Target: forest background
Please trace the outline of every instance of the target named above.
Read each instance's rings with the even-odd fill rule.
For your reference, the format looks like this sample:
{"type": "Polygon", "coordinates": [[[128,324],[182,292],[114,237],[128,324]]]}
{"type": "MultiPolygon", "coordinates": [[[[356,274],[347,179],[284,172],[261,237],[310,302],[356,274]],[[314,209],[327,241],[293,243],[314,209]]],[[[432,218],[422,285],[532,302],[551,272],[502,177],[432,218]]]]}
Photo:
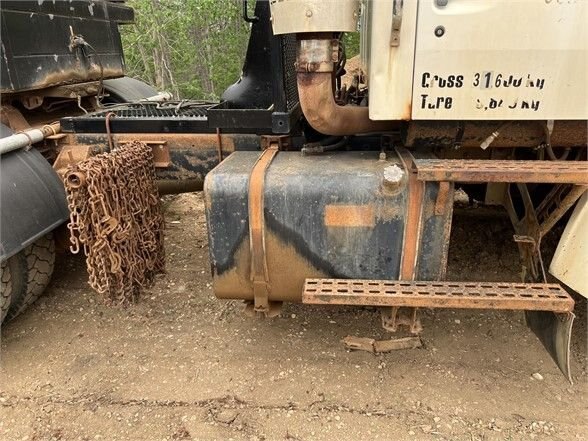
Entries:
{"type": "MultiPolygon", "coordinates": [[[[189,99],[218,100],[226,87],[235,82],[239,77],[247,47],[250,28],[250,24],[243,20],[243,4],[241,0],[127,0],[127,4],[135,9],[135,24],[121,26],[126,61],[127,75],[140,79],[154,86],[159,90],[165,90],[173,93],[176,98],[189,99]]],[[[359,50],[359,33],[345,35],[348,59],[357,54],[359,50]]],[[[250,15],[253,15],[255,1],[249,1],[250,15]]]]}

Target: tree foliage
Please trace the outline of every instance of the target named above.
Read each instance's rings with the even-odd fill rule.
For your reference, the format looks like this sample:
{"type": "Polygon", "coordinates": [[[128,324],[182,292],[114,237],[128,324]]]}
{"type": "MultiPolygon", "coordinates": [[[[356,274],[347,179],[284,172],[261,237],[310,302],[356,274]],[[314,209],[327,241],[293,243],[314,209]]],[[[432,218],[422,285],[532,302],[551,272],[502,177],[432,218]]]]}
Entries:
{"type": "Polygon", "coordinates": [[[242,3],[238,0],[129,0],[127,4],[135,9],[135,24],[122,27],[123,46],[125,51],[127,74],[155,85],[158,89],[171,91],[176,97],[206,99],[217,99],[226,87],[238,79],[247,46],[250,26],[242,20],[241,13],[242,3]]]}
{"type": "MultiPolygon", "coordinates": [[[[217,99],[228,86],[237,80],[240,74],[248,42],[250,27],[242,18],[242,0],[127,0],[127,4],[135,9],[135,24],[122,26],[122,38],[126,61],[127,75],[141,79],[161,90],[167,90],[179,98],[208,99],[217,99]]],[[[358,34],[346,35],[347,57],[352,57],[358,52],[358,34]]],[[[250,1],[252,10],[255,2],[250,1]]]]}

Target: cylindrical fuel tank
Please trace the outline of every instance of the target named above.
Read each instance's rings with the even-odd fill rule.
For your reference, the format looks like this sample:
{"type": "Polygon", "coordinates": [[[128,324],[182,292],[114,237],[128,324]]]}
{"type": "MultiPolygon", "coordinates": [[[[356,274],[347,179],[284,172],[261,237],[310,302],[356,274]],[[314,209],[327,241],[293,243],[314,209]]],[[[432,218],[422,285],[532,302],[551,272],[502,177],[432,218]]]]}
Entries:
{"type": "MultiPolygon", "coordinates": [[[[304,156],[298,152],[279,152],[267,168],[264,186],[264,225],[265,253],[270,290],[269,300],[300,302],[304,279],[312,277],[323,277],[365,279],[398,279],[407,217],[408,175],[399,158],[392,152],[383,160],[377,152],[336,152],[315,156],[304,156]]],[[[253,300],[248,213],[249,174],[259,156],[259,152],[235,152],[207,175],[204,187],[214,292],[220,298],[253,300]]],[[[422,280],[437,280],[444,277],[453,201],[452,188],[439,191],[439,183],[427,183],[425,187],[419,233],[419,257],[417,263],[416,278],[422,280]]]]}

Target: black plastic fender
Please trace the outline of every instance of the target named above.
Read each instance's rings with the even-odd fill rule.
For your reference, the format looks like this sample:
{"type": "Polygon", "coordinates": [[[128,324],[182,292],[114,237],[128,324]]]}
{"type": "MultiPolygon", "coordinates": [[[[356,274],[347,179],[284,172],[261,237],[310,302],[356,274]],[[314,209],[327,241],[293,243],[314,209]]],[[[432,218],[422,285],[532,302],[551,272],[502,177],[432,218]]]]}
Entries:
{"type": "Polygon", "coordinates": [[[103,102],[116,103],[134,102],[157,95],[158,91],[147,83],[130,77],[121,77],[123,78],[110,79],[103,82],[105,91],[110,95],[103,102]]]}
{"type": "MultiPolygon", "coordinates": [[[[46,159],[35,149],[27,150],[19,149],[0,156],[0,261],[7,259],[60,225],[69,218],[69,213],[63,183],[46,159]]],[[[0,125],[0,138],[10,135],[11,131],[5,126],[0,125]]]]}

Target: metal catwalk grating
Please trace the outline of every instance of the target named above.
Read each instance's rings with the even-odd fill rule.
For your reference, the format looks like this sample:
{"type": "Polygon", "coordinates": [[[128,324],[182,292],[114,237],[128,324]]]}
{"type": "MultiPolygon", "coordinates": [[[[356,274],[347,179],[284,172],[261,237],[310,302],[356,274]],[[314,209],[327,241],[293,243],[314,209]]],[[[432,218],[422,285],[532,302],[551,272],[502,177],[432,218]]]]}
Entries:
{"type": "Polygon", "coordinates": [[[562,313],[573,311],[574,301],[559,284],[474,282],[437,282],[327,279],[306,279],[302,297],[303,303],[320,304],[414,307],[482,309],[525,310],[550,311],[562,313]]]}
{"type": "Polygon", "coordinates": [[[214,129],[209,126],[209,109],[217,104],[199,101],[169,101],[161,103],[149,102],[143,102],[115,105],[108,107],[96,112],[72,117],[65,117],[60,120],[62,131],[66,133],[106,133],[106,116],[110,113],[114,114],[109,120],[109,125],[112,133],[213,133],[214,129]]]}
{"type": "Polygon", "coordinates": [[[422,181],[478,182],[541,183],[564,183],[584,185],[588,185],[588,161],[582,161],[497,160],[454,160],[432,159],[414,159],[418,179],[422,181]]]}

